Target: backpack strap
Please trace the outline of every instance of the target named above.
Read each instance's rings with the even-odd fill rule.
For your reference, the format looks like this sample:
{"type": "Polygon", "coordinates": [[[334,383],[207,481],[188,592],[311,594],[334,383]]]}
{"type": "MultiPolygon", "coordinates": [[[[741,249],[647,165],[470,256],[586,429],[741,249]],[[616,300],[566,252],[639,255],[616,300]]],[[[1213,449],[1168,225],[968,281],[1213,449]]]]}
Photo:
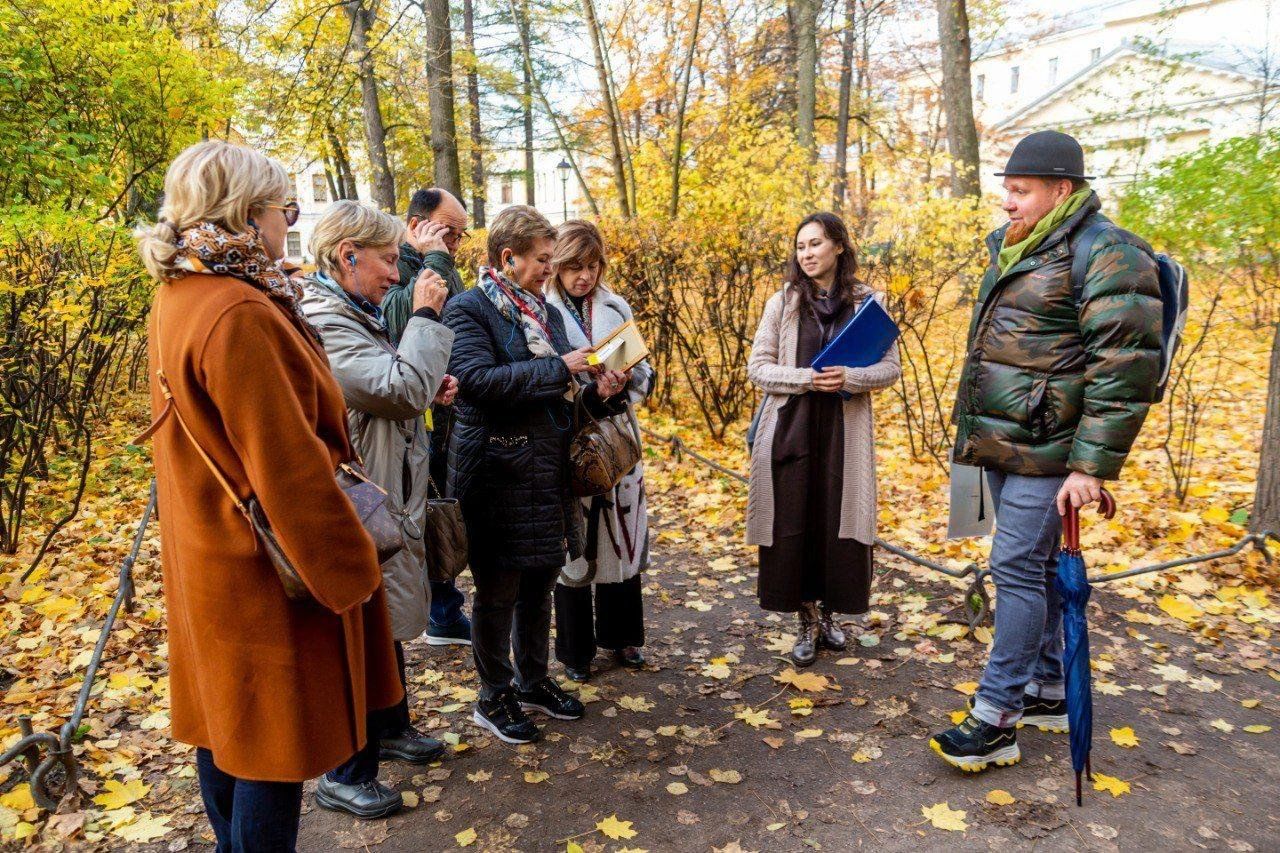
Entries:
{"type": "Polygon", "coordinates": [[[1110,221],[1099,215],[1092,220],[1078,235],[1072,246],[1071,284],[1073,300],[1078,307],[1081,303],[1094,243],[1104,230],[1111,225],[1110,221]]]}

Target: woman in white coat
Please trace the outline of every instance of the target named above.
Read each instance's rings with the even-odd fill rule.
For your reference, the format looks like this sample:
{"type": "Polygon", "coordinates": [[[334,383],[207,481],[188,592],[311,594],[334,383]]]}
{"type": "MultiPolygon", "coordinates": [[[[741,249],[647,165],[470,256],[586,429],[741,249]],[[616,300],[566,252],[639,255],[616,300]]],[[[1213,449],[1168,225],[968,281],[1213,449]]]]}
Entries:
{"type": "MultiPolygon", "coordinates": [[[[640,648],[644,642],[641,572],[646,568],[649,556],[647,511],[641,462],[608,494],[582,501],[586,554],[565,564],[555,591],[556,655],[571,680],[588,681],[597,646],[614,651],[619,664],[635,669],[645,664],[640,648]]],[[[606,260],[602,238],[594,224],[574,219],[559,227],[546,299],[564,313],[569,341],[575,348],[597,343],[634,316],[625,300],[602,284],[606,260]]],[[[626,392],[632,407],[641,404],[653,388],[654,372],[646,360],[633,367],[626,392]]],[[[634,408],[619,417],[635,419],[634,408]]]]}

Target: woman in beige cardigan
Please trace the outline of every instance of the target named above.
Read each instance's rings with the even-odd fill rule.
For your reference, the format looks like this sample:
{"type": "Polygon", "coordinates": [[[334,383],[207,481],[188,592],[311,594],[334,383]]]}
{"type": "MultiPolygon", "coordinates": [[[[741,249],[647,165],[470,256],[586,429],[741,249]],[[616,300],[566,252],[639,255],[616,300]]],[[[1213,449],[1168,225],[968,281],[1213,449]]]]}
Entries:
{"type": "Polygon", "coordinates": [[[753,444],[747,522],[747,542],[760,547],[758,593],[762,609],[798,613],[799,630],[791,656],[798,666],[812,665],[819,647],[844,649],[845,637],[832,613],[863,613],[868,609],[876,510],[875,456],[870,392],[893,385],[902,373],[896,345],[878,363],[864,368],[829,367],[819,372],[808,367],[815,355],[845,326],[864,298],[879,298],[857,278],[856,257],[844,222],[832,213],[809,215],[798,227],[786,285],[768,301],[754,340],[748,376],[765,394],[753,444]]]}

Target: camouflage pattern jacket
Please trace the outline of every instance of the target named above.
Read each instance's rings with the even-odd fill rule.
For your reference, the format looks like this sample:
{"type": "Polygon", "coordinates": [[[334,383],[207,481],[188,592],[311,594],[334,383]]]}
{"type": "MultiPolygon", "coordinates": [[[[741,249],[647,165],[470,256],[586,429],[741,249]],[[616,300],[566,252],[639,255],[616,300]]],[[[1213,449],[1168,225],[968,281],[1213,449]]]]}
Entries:
{"type": "Polygon", "coordinates": [[[1161,312],[1157,268],[1149,245],[1115,225],[1105,229],[1095,240],[1082,293],[1075,299],[1070,280],[1074,236],[1101,214],[1096,193],[1036,249],[1001,275],[995,262],[1007,225],[987,237],[991,260],[979,290],[968,336],[967,355],[952,420],[957,426],[954,461],[1022,475],[1063,475],[1072,471],[1115,480],[1150,407],[1160,372],[1161,312]]]}

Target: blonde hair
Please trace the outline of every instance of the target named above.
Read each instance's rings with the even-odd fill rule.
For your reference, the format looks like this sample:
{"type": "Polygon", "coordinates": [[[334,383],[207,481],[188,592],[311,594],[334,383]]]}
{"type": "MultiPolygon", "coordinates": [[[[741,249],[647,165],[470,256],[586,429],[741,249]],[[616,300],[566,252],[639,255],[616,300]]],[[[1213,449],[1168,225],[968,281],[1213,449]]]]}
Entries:
{"type": "Polygon", "coordinates": [[[522,254],[531,249],[537,239],[543,238],[557,240],[557,232],[548,220],[532,206],[516,205],[505,208],[497,215],[489,226],[487,244],[488,261],[490,265],[496,267],[501,264],[501,254],[504,249],[510,249],[513,254],[522,254]]]}
{"type": "Polygon", "coordinates": [[[282,203],[291,195],[292,183],[286,170],[281,164],[250,148],[218,140],[208,140],[188,147],[175,158],[166,172],[163,202],[157,223],[134,230],[139,252],[148,271],[158,280],[164,281],[174,276],[177,234],[202,222],[211,222],[233,233],[248,232],[251,209],[266,203],[282,203]]]}
{"type": "Polygon", "coordinates": [[[341,267],[338,248],[343,241],[351,241],[357,248],[372,247],[376,248],[398,245],[404,237],[406,226],[400,219],[366,204],[352,200],[340,200],[329,205],[317,222],[309,243],[310,252],[315,256],[319,271],[335,279],[341,267]]]}

